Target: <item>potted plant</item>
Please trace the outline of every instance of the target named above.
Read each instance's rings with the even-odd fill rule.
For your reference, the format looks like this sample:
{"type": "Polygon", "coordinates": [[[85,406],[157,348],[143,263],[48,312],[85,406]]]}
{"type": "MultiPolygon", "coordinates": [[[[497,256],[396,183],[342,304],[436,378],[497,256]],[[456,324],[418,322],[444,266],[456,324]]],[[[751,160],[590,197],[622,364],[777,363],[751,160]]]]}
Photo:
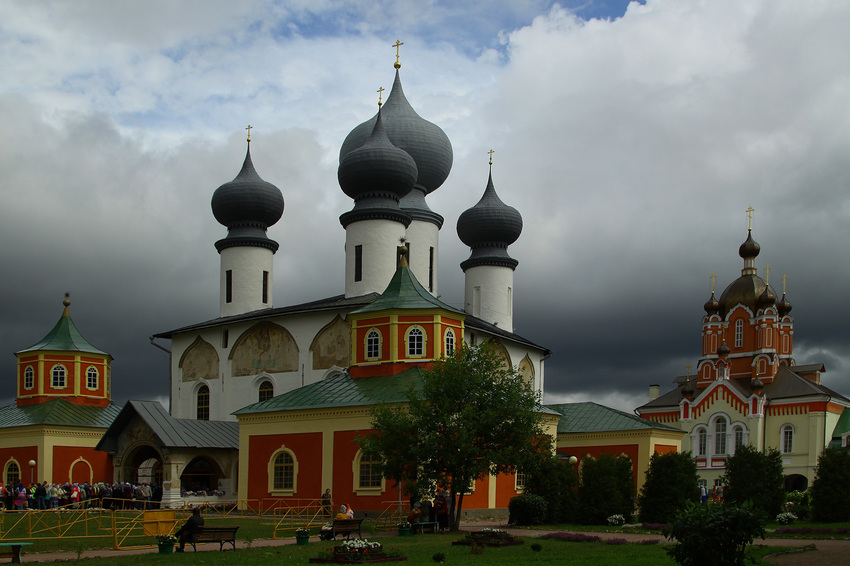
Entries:
{"type": "Polygon", "coordinates": [[[398,536],[411,536],[411,523],[406,521],[398,524],[398,536]]]}
{"type": "Polygon", "coordinates": [[[158,545],[158,549],[160,554],[172,554],[174,546],[177,542],[177,537],[171,534],[162,534],[155,536],[158,545]]]}
{"type": "Polygon", "coordinates": [[[308,528],[299,528],[295,530],[296,544],[299,545],[304,545],[308,544],[310,535],[308,528]]]}

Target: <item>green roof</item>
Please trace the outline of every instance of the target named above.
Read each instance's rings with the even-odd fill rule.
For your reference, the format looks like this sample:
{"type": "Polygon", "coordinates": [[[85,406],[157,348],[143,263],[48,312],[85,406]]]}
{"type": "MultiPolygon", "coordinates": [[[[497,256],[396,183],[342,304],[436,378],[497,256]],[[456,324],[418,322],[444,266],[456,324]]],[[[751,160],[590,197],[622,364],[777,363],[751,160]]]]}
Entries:
{"type": "Polygon", "coordinates": [[[103,428],[108,428],[120,411],[120,407],[112,403],[104,407],[81,405],[61,399],[56,399],[42,403],[22,406],[11,405],[0,408],[0,428],[8,428],[35,425],[58,425],[103,428]]]}
{"type": "Polygon", "coordinates": [[[30,347],[16,352],[16,354],[39,351],[75,351],[105,355],[109,354],[98,349],[93,346],[84,338],[76,327],[71,318],[69,312],[67,305],[59,320],[53,328],[41,341],[30,347]]]}
{"type": "Polygon", "coordinates": [[[282,411],[305,410],[323,408],[363,406],[385,403],[400,403],[408,401],[407,393],[410,386],[421,387],[423,368],[416,366],[394,375],[352,378],[346,373],[293,390],[270,399],[247,406],[234,412],[235,415],[282,411]]]}
{"type": "Polygon", "coordinates": [[[837,422],[832,433],[832,438],[836,438],[840,439],[842,435],[850,429],[850,408],[845,408],[842,413],[837,422]]]}
{"type": "Polygon", "coordinates": [[[350,312],[349,314],[357,314],[396,309],[429,309],[438,308],[459,314],[466,314],[442,302],[430,294],[416,279],[409,267],[401,266],[397,270],[384,292],[370,304],[350,312]]]}
{"type": "Polygon", "coordinates": [[[558,433],[608,432],[613,431],[638,430],[647,429],[680,430],[670,426],[653,422],[631,414],[590,402],[573,403],[548,405],[546,406],[565,416],[558,423],[558,433]]]}

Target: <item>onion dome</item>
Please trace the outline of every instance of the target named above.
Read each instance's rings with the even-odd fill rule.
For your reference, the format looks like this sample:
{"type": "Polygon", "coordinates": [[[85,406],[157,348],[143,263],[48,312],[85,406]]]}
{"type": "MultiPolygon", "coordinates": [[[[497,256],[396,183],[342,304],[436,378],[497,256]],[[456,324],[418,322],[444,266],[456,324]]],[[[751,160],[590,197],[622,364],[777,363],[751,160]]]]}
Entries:
{"type": "Polygon", "coordinates": [[[764,383],[757,377],[755,377],[751,380],[750,387],[754,393],[759,394],[764,387],[764,383]]]}
{"type": "Polygon", "coordinates": [[[704,305],[704,309],[708,315],[716,314],[720,308],[720,303],[716,298],[714,292],[712,291],[711,295],[708,301],[704,305]]]}
{"type": "Polygon", "coordinates": [[[684,383],[681,390],[682,395],[686,397],[692,397],[695,392],[695,389],[691,380],[687,378],[684,383]]]}
{"type": "MultiPolygon", "coordinates": [[[[441,186],[450,172],[453,160],[452,146],[447,136],[440,127],[420,117],[406,99],[401,83],[398,70],[396,70],[395,80],[390,94],[380,110],[387,136],[392,144],[408,153],[414,159],[417,169],[415,187],[425,196],[441,186]]],[[[354,128],[345,139],[340,150],[340,164],[350,152],[364,144],[373,132],[378,114],[354,128]]]]}
{"type": "Polygon", "coordinates": [[[281,218],[284,208],[284,202],[281,191],[274,185],[265,181],[257,174],[251,159],[249,143],[245,159],[241,171],[233,180],[220,186],[213,194],[211,205],[213,213],[217,221],[228,228],[228,237],[215,243],[219,252],[226,248],[236,246],[257,246],[277,250],[279,244],[267,237],[266,231],[269,226],[273,225],[281,218]]]}
{"type": "Polygon", "coordinates": [[[788,314],[792,309],[792,304],[788,301],[784,292],[781,298],[777,303],[777,309],[780,316],[784,316],[788,314]]]}
{"type": "Polygon", "coordinates": [[[724,340],[719,347],[718,346],[717,353],[718,357],[723,358],[727,358],[731,350],[724,340]]]}
{"type": "Polygon", "coordinates": [[[521,215],[516,209],[503,203],[496,193],[493,183],[491,170],[485,191],[478,203],[461,214],[457,222],[457,233],[462,242],[472,249],[471,257],[460,265],[463,270],[480,265],[492,265],[516,268],[518,261],[510,257],[507,252],[507,247],[518,239],[522,231],[523,223],[521,215]]]}
{"type": "Polygon", "coordinates": [[[754,313],[762,305],[758,302],[769,288],[769,292],[765,296],[765,301],[772,295],[774,303],[777,295],[774,290],[758,275],[753,261],[760,251],[760,245],[753,240],[750,230],[746,239],[739,249],[739,254],[744,260],[744,265],[740,277],[734,281],[724,290],[719,299],[721,316],[725,317],[731,309],[740,304],[754,313]]]}
{"type": "Polygon", "coordinates": [[[371,135],[365,142],[342,157],[338,170],[338,181],[344,193],[355,200],[354,209],[342,215],[339,219],[344,226],[358,220],[381,218],[399,221],[408,226],[411,218],[402,212],[399,206],[399,199],[411,191],[418,175],[416,163],[410,155],[390,142],[386,134],[380,109],[371,135]]]}
{"type": "Polygon", "coordinates": [[[776,296],[769,284],[766,284],[764,290],[758,299],[758,306],[761,308],[767,308],[776,304],[776,296]]]}
{"type": "Polygon", "coordinates": [[[739,248],[739,254],[742,259],[754,259],[760,252],[760,246],[752,237],[751,230],[748,230],[748,236],[744,243],[743,242],[739,248]]]}

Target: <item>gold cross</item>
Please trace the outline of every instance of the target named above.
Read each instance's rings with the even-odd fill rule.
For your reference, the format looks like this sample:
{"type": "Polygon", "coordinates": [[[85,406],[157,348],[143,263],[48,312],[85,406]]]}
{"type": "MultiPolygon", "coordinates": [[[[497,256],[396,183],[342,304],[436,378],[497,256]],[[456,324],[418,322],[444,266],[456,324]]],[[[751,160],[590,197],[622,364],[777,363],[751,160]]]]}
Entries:
{"type": "Polygon", "coordinates": [[[378,106],[382,106],[382,93],[385,89],[382,87],[378,87],[380,88],[376,91],[379,93],[379,97],[378,106]]]}
{"type": "Polygon", "coordinates": [[[748,230],[752,230],[752,223],[753,213],[755,209],[751,206],[749,206],[746,211],[747,212],[748,220],[748,230]]]}
{"type": "Polygon", "coordinates": [[[399,47],[404,44],[404,43],[397,40],[395,44],[391,45],[396,48],[396,61],[394,64],[394,68],[399,69],[401,66],[399,60],[399,47]]]}
{"type": "Polygon", "coordinates": [[[783,296],[786,292],[786,284],[788,277],[787,275],[783,275],[781,278],[782,280],[783,292],[783,296]]]}
{"type": "Polygon", "coordinates": [[[249,124],[245,129],[248,131],[247,140],[249,143],[251,140],[251,132],[252,126],[249,124]]]}
{"type": "Polygon", "coordinates": [[[711,277],[710,275],[711,283],[711,293],[713,294],[715,291],[715,286],[716,274],[714,273],[712,273],[711,277]]]}
{"type": "Polygon", "coordinates": [[[489,164],[492,165],[493,163],[492,157],[494,152],[492,149],[488,151],[489,157],[489,164]]]}
{"type": "Polygon", "coordinates": [[[766,284],[770,285],[769,284],[769,280],[770,268],[769,264],[765,266],[765,278],[766,284]]]}
{"type": "Polygon", "coordinates": [[[689,371],[691,367],[691,364],[686,364],[686,375],[688,378],[689,380],[689,371]]]}

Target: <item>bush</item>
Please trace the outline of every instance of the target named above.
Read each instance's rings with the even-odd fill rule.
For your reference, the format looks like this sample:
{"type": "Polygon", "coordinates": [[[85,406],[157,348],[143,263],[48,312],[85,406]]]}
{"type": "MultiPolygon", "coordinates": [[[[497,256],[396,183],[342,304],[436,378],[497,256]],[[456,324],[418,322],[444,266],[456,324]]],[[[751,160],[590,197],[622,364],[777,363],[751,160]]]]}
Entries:
{"type": "Polygon", "coordinates": [[[578,505],[578,477],[574,466],[563,460],[557,459],[546,453],[541,458],[525,467],[526,478],[525,493],[538,495],[544,498],[548,504],[546,522],[552,524],[576,522],[578,505]]]}
{"type": "Polygon", "coordinates": [[[823,522],[841,522],[850,521],[850,451],[835,449],[826,449],[819,455],[816,476],[811,486],[810,502],[813,520],[823,522]]]}
{"type": "Polygon", "coordinates": [[[762,513],[749,507],[737,507],[729,505],[710,505],[690,504],[685,512],[679,515],[670,527],[663,530],[664,537],[675,540],[675,544],[666,551],[678,563],[684,566],[698,566],[743,565],[746,546],[752,543],[756,537],[765,538],[765,519],[762,513]]]}
{"type": "Polygon", "coordinates": [[[775,519],[777,523],[783,525],[787,525],[795,523],[799,519],[794,513],[788,512],[778,514],[775,519]]]}
{"type": "Polygon", "coordinates": [[[579,506],[583,513],[579,520],[586,524],[606,525],[608,516],[619,514],[623,515],[626,522],[630,522],[633,512],[634,483],[631,459],[625,456],[615,457],[609,454],[601,454],[598,460],[586,455],[582,461],[581,483],[579,489],[579,506]]]}
{"type": "Polygon", "coordinates": [[[678,514],[684,510],[689,502],[697,502],[699,498],[699,480],[695,461],[689,451],[683,453],[653,454],[650,460],[645,481],[638,500],[639,515],[642,522],[653,523],[669,523],[678,514]]]}
{"type": "Polygon", "coordinates": [[[785,497],[784,484],[784,473],[781,455],[777,450],[772,448],[762,452],[751,446],[738,446],[734,455],[726,458],[726,471],[721,479],[727,485],[724,494],[726,502],[736,505],[742,505],[750,501],[753,508],[762,511],[767,517],[774,517],[784,510],[785,497]]]}
{"type": "Polygon", "coordinates": [[[529,494],[525,494],[511,498],[509,505],[509,516],[508,523],[516,525],[537,525],[545,522],[547,515],[547,503],[545,499],[539,495],[529,494]]]}

